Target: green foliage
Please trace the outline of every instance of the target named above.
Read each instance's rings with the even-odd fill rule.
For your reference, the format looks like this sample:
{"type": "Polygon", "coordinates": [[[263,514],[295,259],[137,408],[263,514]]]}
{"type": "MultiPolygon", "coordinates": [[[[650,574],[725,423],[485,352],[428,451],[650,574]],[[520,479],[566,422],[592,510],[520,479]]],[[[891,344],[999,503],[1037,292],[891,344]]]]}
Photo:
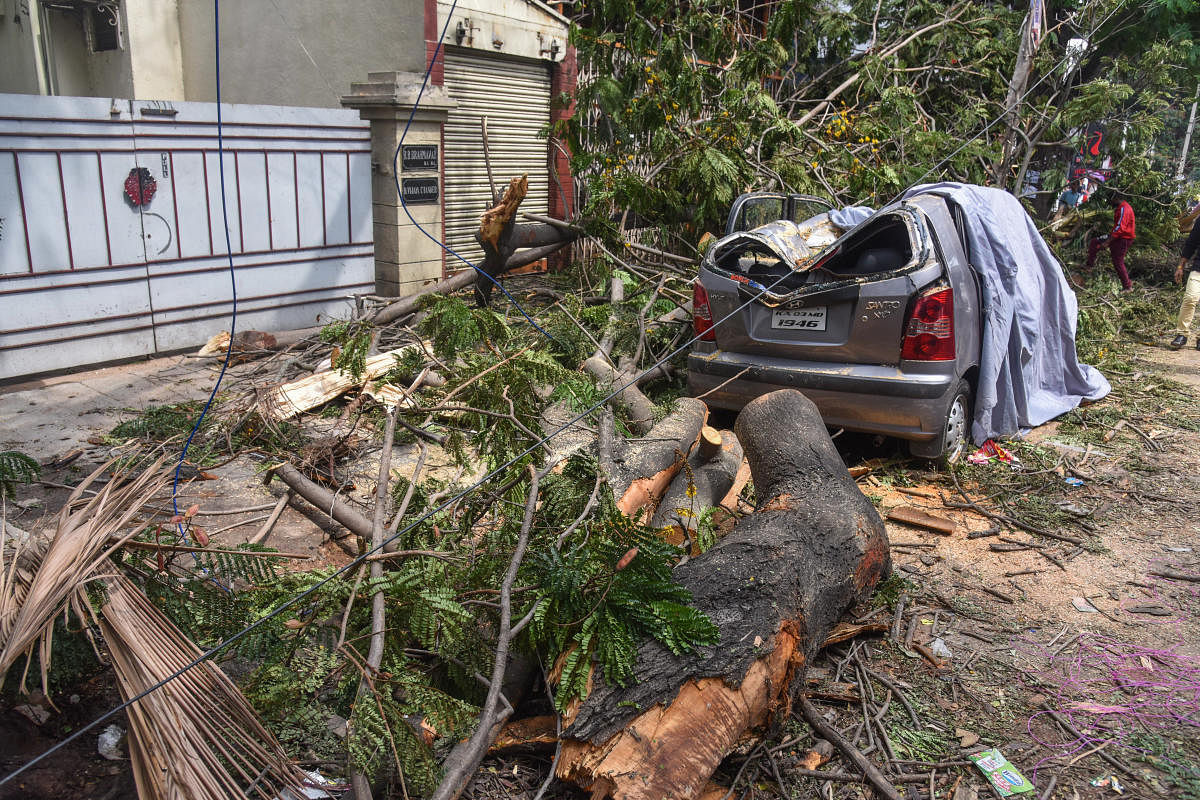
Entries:
{"type": "Polygon", "coordinates": [[[1195,739],[1169,738],[1165,735],[1152,732],[1134,731],[1124,742],[1137,759],[1155,768],[1166,776],[1166,781],[1172,788],[1170,794],[1183,800],[1200,800],[1200,773],[1196,766],[1200,757],[1195,739]]]}
{"type": "MultiPolygon", "coordinates": [[[[717,629],[707,617],[687,605],[691,595],[672,581],[671,570],[680,550],[664,541],[653,531],[632,522],[618,512],[609,493],[600,504],[602,510],[583,525],[561,550],[552,546],[539,547],[527,560],[528,579],[536,585],[522,614],[536,608],[528,633],[529,644],[563,663],[555,701],[561,710],[573,698],[583,695],[593,659],[609,683],[626,686],[632,679],[638,640],[651,636],[677,655],[717,641],[717,629]],[[628,560],[622,569],[616,569],[618,563],[628,560]]],[[[567,517],[570,507],[592,488],[567,477],[546,487],[545,501],[558,519],[567,517]],[[550,499],[561,491],[566,498],[550,499]]]]}
{"type": "Polygon", "coordinates": [[[898,572],[893,572],[888,578],[878,584],[875,590],[872,600],[872,606],[882,605],[893,612],[901,595],[912,592],[917,588],[915,583],[903,577],[898,572]]]}
{"type": "MultiPolygon", "coordinates": [[[[49,661],[48,688],[51,698],[57,701],[62,693],[73,690],[84,682],[107,668],[97,657],[97,653],[84,626],[71,614],[66,620],[61,615],[54,623],[49,661]]],[[[4,684],[0,689],[0,697],[14,701],[12,705],[28,702],[28,698],[21,693],[22,687],[40,686],[40,649],[34,646],[29,653],[27,661],[25,657],[19,658],[6,674],[4,684]],[[27,681],[20,680],[23,675],[28,677],[27,681]]]]}
{"type": "MultiPolygon", "coordinates": [[[[538,419],[546,402],[542,396],[553,387],[566,384],[579,391],[584,385],[576,372],[566,370],[546,351],[527,347],[515,352],[461,352],[454,373],[449,375],[445,390],[455,393],[454,401],[474,409],[461,412],[458,418],[461,427],[472,431],[465,440],[471,451],[461,450],[455,454],[463,465],[474,464],[479,458],[491,469],[512,459],[535,443],[540,433],[521,421],[538,419]]],[[[498,338],[508,336],[508,328],[501,323],[498,338]]]]}
{"type": "Polygon", "coordinates": [[[1027,87],[1011,119],[1019,132],[993,122],[1002,116],[1027,7],[968,3],[948,20],[945,3],[860,0],[834,4],[805,0],[773,4],[770,14],[759,16],[730,0],[688,6],[656,0],[631,5],[627,0],[594,0],[577,7],[572,37],[585,78],[578,89],[575,116],[554,131],[570,141],[575,173],[588,179],[585,225],[616,243],[611,221],[632,213],[643,224],[681,232],[693,241],[705,230],[718,231],[733,196],[752,189],[800,191],[830,196],[836,201],[879,204],[915,182],[947,179],[999,185],[1012,191],[1027,167],[1043,174],[1040,212],[1065,184],[1065,167],[1087,124],[1100,122],[1108,131],[1116,183],[1133,201],[1148,240],[1164,236],[1174,208],[1172,178],[1187,121],[1183,99],[1192,97],[1200,54],[1200,8],[1186,0],[1155,0],[1137,14],[1126,13],[1116,0],[1085,0],[1056,10],[1056,25],[1038,48],[1027,87]],[[1067,61],[1065,29],[1092,45],[1067,61]]]}
{"type": "Polygon", "coordinates": [[[373,334],[373,326],[366,321],[349,320],[331,322],[320,331],[320,341],[337,346],[336,354],[332,362],[334,368],[353,377],[355,381],[360,381],[364,375],[366,358],[372,342],[373,334]]]}
{"type": "Polygon", "coordinates": [[[0,498],[8,498],[13,496],[13,491],[15,483],[27,483],[35,480],[41,475],[41,466],[34,458],[20,451],[0,451],[0,498]]]}
{"type": "Polygon", "coordinates": [[[134,439],[162,442],[176,437],[185,436],[190,432],[203,408],[202,401],[186,401],[178,403],[150,406],[132,418],[120,423],[113,428],[109,436],[118,443],[134,439]]]}
{"type": "Polygon", "coordinates": [[[1179,307],[1178,292],[1172,288],[1167,290],[1147,289],[1123,294],[1107,270],[1102,276],[1091,279],[1076,293],[1079,311],[1076,335],[1076,347],[1080,360],[1104,371],[1129,371],[1135,343],[1151,340],[1172,327],[1175,321],[1173,315],[1179,307]]]}
{"type": "Polygon", "coordinates": [[[546,315],[543,326],[553,338],[549,346],[557,361],[565,368],[574,370],[596,350],[596,343],[581,328],[585,328],[598,339],[612,314],[618,310],[609,305],[585,306],[575,297],[569,296],[563,299],[564,311],[553,311],[546,315]]]}
{"type": "Polygon", "coordinates": [[[410,348],[405,350],[400,354],[393,356],[394,366],[381,376],[381,382],[406,386],[413,381],[416,377],[427,365],[428,359],[426,354],[419,348],[410,348]]]}
{"type": "Polygon", "coordinates": [[[696,520],[695,547],[699,553],[703,553],[712,548],[718,540],[714,516],[716,512],[716,507],[707,507],[701,511],[696,520]]]}
{"type": "Polygon", "coordinates": [[[421,332],[433,342],[434,352],[441,360],[451,360],[458,356],[470,353],[486,342],[496,347],[503,346],[512,338],[512,333],[501,315],[489,308],[473,308],[457,297],[437,295],[427,295],[421,302],[427,315],[421,324],[421,332]]]}
{"type": "MultiPolygon", "coordinates": [[[[218,413],[223,400],[219,396],[196,431],[188,451],[188,461],[200,467],[211,466],[246,450],[257,450],[269,453],[293,453],[303,444],[303,436],[295,424],[266,419],[255,411],[235,417],[218,413]]],[[[178,403],[150,406],[115,426],[105,438],[108,444],[123,444],[137,440],[149,447],[118,462],[117,468],[131,469],[148,465],[150,452],[157,453],[163,443],[183,441],[190,433],[204,407],[203,401],[185,401],[178,403]]]]}
{"type": "Polygon", "coordinates": [[[902,712],[889,713],[888,736],[897,755],[904,758],[935,763],[944,757],[956,752],[955,745],[947,735],[931,727],[915,728],[902,712]]]}

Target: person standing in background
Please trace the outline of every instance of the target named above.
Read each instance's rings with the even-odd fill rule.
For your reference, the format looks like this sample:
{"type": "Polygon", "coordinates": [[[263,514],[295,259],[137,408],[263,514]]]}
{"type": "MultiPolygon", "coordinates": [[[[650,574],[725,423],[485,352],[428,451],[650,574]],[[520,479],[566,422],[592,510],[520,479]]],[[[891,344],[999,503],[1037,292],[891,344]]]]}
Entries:
{"type": "MultiPolygon", "coordinates": [[[[1198,301],[1200,301],[1200,267],[1195,260],[1200,250],[1200,224],[1192,226],[1190,232],[1181,252],[1181,256],[1174,274],[1174,280],[1177,285],[1183,283],[1184,270],[1189,261],[1193,261],[1188,275],[1184,295],[1180,308],[1175,335],[1169,346],[1173,350],[1178,350],[1186,344],[1189,335],[1198,301]]],[[[1200,349],[1200,340],[1197,340],[1197,349],[1200,349]]]]}
{"type": "Polygon", "coordinates": [[[1132,284],[1125,265],[1125,256],[1136,235],[1135,215],[1131,206],[1110,189],[1108,193],[1108,201],[1114,210],[1114,227],[1109,233],[1091,239],[1089,246],[1086,267],[1089,271],[1093,269],[1099,251],[1106,246],[1109,250],[1113,264],[1120,280],[1124,291],[1132,291],[1132,284]]]}

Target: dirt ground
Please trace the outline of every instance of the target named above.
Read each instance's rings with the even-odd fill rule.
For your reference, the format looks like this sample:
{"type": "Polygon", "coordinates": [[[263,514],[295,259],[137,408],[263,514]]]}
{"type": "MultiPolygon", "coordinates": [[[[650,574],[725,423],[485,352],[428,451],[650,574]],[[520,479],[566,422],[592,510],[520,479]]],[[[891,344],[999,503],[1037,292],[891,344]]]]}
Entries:
{"type": "MultiPolygon", "coordinates": [[[[890,632],[830,648],[815,664],[811,683],[829,717],[877,762],[921,780],[902,783],[908,796],[967,798],[990,795],[980,773],[963,758],[983,746],[997,746],[1034,785],[1036,798],[1114,797],[1113,775],[1128,797],[1200,797],[1200,584],[1153,575],[1165,567],[1200,574],[1200,550],[1194,513],[1200,501],[1200,432],[1156,419],[1137,398],[1152,395],[1163,373],[1189,388],[1193,411],[1200,391],[1200,351],[1142,347],[1121,397],[1089,406],[1080,423],[1053,423],[1030,433],[1028,445],[1060,457],[1044,474],[1048,502],[1066,510],[1066,523],[1053,529],[1080,544],[1035,535],[1009,520],[992,519],[965,505],[967,498],[998,514],[1031,498],[994,495],[993,479],[1004,482],[1011,468],[999,462],[966,473],[960,491],[947,473],[896,456],[895,447],[839,437],[849,466],[868,465],[859,485],[884,516],[899,506],[913,507],[955,523],[949,536],[889,520],[896,577],[871,607],[859,609],[862,621],[886,623],[890,632]],[[1141,420],[1103,440],[1113,418],[1124,415],[1141,420]]],[[[214,362],[176,356],[0,388],[0,448],[34,453],[45,465],[41,483],[20,487],[8,515],[15,524],[31,529],[46,525],[74,483],[114,451],[102,436],[149,405],[205,397],[216,375],[214,362]]],[[[263,461],[245,455],[182,487],[178,506],[197,504],[214,545],[241,543],[257,531],[284,488],[262,485],[263,461]]],[[[808,727],[792,719],[781,724],[768,746],[730,757],[717,777],[739,797],[869,797],[862,783],[816,780],[793,773],[796,757],[812,740],[808,727]]],[[[19,714],[11,691],[0,697],[0,773],[12,770],[117,700],[109,674],[102,671],[81,684],[40,726],[19,714]]],[[[14,787],[0,788],[0,797],[133,798],[127,763],[99,758],[95,730],[14,787]]],[[[336,540],[344,532],[316,509],[292,503],[272,529],[268,544],[292,555],[296,570],[349,559],[336,540]]],[[[474,797],[532,797],[542,782],[552,753],[489,760],[467,794],[474,797]]],[[[367,503],[377,465],[369,446],[354,468],[356,498],[367,503]]],[[[394,466],[402,474],[414,456],[407,451],[394,466]]],[[[825,769],[855,772],[836,760],[825,769]]]]}

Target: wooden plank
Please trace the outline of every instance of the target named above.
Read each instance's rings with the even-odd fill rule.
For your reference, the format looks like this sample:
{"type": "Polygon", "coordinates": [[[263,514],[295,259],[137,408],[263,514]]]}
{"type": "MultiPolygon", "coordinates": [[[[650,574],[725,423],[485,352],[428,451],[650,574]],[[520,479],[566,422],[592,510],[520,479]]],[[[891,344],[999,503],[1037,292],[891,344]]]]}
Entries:
{"type": "Polygon", "coordinates": [[[395,365],[396,359],[419,346],[415,344],[406,346],[367,358],[362,379],[356,381],[350,374],[336,369],[325,370],[278,386],[268,394],[265,403],[266,412],[276,420],[286,420],[317,407],[384,374],[395,365]]]}
{"type": "Polygon", "coordinates": [[[888,511],[887,519],[927,529],[943,535],[951,535],[956,529],[955,523],[948,519],[930,514],[911,506],[900,506],[888,511]]]}

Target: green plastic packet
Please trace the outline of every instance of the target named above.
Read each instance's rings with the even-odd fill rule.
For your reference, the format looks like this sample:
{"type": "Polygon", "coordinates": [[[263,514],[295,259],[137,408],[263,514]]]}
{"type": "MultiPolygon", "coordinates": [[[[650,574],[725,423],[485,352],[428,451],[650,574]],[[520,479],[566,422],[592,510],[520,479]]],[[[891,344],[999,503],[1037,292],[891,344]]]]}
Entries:
{"type": "Polygon", "coordinates": [[[999,794],[1004,797],[1031,791],[1035,788],[1008,760],[998,749],[993,748],[966,756],[976,764],[999,794]]]}

